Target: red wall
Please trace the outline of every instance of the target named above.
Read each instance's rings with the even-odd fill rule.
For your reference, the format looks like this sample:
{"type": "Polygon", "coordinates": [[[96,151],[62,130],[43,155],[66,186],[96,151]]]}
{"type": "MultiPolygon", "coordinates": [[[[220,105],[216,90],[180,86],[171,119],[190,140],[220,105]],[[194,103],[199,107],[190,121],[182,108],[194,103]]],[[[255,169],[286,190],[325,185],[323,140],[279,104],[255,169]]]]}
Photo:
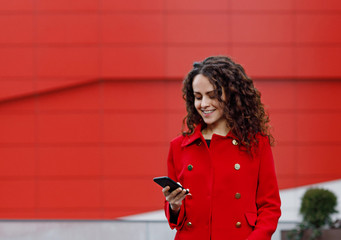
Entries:
{"type": "Polygon", "coordinates": [[[341,3],[337,1],[212,0],[208,1],[152,0],[138,1],[86,0],[80,1],[58,0],[17,0],[0,2],[0,171],[0,219],[106,219],[159,209],[163,206],[160,190],[152,181],[152,177],[166,174],[166,159],[169,141],[179,133],[184,112],[180,91],[182,78],[191,67],[191,63],[210,55],[221,54],[229,55],[242,64],[254,79],[269,110],[277,143],[274,152],[280,189],[341,178],[340,148],[341,144],[341,102],[339,98],[341,91],[341,50],[340,17],[341,3]]]}

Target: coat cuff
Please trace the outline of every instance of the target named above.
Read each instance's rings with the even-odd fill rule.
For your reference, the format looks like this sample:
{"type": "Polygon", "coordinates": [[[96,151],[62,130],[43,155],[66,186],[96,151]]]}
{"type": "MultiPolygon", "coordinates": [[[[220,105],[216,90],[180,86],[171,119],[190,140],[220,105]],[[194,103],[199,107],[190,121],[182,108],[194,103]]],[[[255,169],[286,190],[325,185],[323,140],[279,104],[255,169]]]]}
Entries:
{"type": "Polygon", "coordinates": [[[269,230],[270,231],[263,231],[259,229],[258,231],[257,229],[255,230],[248,236],[247,240],[260,240],[258,239],[267,240],[271,240],[271,238],[273,231],[269,230]]]}
{"type": "MultiPolygon", "coordinates": [[[[185,211],[184,204],[181,205],[179,213],[177,219],[176,224],[175,222],[171,222],[171,210],[169,202],[165,201],[165,205],[164,210],[165,208],[165,214],[169,224],[170,228],[172,229],[176,228],[177,230],[181,229],[185,221],[185,211]]],[[[174,218],[173,216],[172,221],[174,218]]]]}

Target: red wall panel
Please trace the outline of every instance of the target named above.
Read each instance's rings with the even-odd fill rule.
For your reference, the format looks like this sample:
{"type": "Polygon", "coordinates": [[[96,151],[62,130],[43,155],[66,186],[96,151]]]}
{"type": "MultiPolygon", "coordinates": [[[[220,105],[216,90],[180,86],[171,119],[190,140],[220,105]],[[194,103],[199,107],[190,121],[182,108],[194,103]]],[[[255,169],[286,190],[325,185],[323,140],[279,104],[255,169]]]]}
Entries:
{"type": "Polygon", "coordinates": [[[159,13],[152,14],[148,13],[144,14],[144,13],[139,14],[133,13],[112,13],[110,14],[103,14],[101,17],[101,29],[100,29],[102,37],[101,41],[104,43],[122,43],[126,44],[133,43],[146,43],[150,44],[157,43],[163,43],[165,40],[164,18],[163,14],[159,13]]]}
{"type": "Polygon", "coordinates": [[[184,110],[185,110],[183,97],[182,88],[182,80],[177,80],[179,81],[175,81],[167,83],[165,88],[164,91],[160,92],[161,95],[162,93],[165,97],[165,101],[166,109],[168,110],[167,113],[173,113],[176,111],[180,112],[184,114],[184,110]]]}
{"type": "Polygon", "coordinates": [[[99,1],[97,0],[88,0],[76,1],[60,0],[56,1],[52,0],[35,0],[36,8],[37,10],[42,11],[94,11],[98,10],[99,6],[99,1]]]}
{"type": "Polygon", "coordinates": [[[341,128],[341,112],[332,113],[334,112],[327,113],[315,112],[309,112],[305,113],[297,114],[297,141],[306,141],[318,143],[319,142],[339,142],[340,138],[341,128]]]}
{"type": "Polygon", "coordinates": [[[284,76],[288,78],[295,76],[295,56],[292,47],[282,46],[263,45],[259,46],[255,45],[246,45],[244,46],[236,46],[232,48],[231,52],[233,56],[238,56],[237,60],[242,63],[243,66],[246,70],[249,75],[253,77],[257,76],[260,78],[277,78],[274,76],[284,76]]]}
{"type": "Polygon", "coordinates": [[[2,32],[0,36],[0,44],[15,44],[19,43],[28,44],[32,44],[34,37],[34,23],[33,25],[34,19],[31,14],[26,15],[20,14],[16,14],[14,15],[0,15],[0,28],[2,32]]]}
{"type": "Polygon", "coordinates": [[[37,156],[39,167],[37,175],[43,177],[61,177],[61,178],[70,176],[77,177],[99,176],[103,174],[100,160],[102,156],[102,149],[98,146],[89,146],[85,147],[81,145],[76,146],[69,146],[65,147],[61,146],[43,146],[39,148],[38,158],[37,156]]]}
{"type": "Polygon", "coordinates": [[[203,43],[201,44],[225,43],[230,41],[230,30],[229,17],[227,14],[221,13],[204,14],[200,13],[192,14],[171,13],[166,15],[167,28],[166,29],[166,41],[169,43],[179,43],[183,44],[188,43],[203,43]]]}
{"type": "MultiPolygon", "coordinates": [[[[1,112],[2,116],[5,116],[9,114],[10,116],[13,115],[15,116],[15,113],[20,114],[18,115],[25,113],[25,114],[29,113],[32,114],[36,113],[36,112],[38,108],[38,98],[34,97],[33,98],[32,95],[28,98],[21,98],[13,99],[9,101],[7,100],[1,101],[1,112]]],[[[13,87],[14,89],[14,84],[13,87]]]]}
{"type": "Polygon", "coordinates": [[[255,81],[255,87],[261,92],[262,101],[267,109],[271,106],[271,109],[279,110],[296,109],[297,105],[300,101],[297,101],[297,98],[301,96],[301,94],[296,94],[308,85],[305,83],[295,83],[294,85],[292,81],[255,81]],[[302,89],[297,90],[300,85],[302,89]]]}
{"type": "Polygon", "coordinates": [[[57,112],[75,112],[76,109],[79,113],[83,112],[88,111],[96,112],[102,105],[101,101],[103,93],[102,92],[101,87],[97,82],[96,84],[92,83],[93,84],[86,84],[81,87],[77,87],[73,93],[74,94],[70,94],[70,90],[72,91],[73,88],[62,89],[56,92],[48,92],[37,96],[37,108],[41,114],[57,112]]]}
{"type": "Polygon", "coordinates": [[[41,113],[38,118],[37,135],[38,140],[43,143],[67,143],[74,142],[81,143],[98,142],[100,138],[100,116],[96,113],[79,113],[41,113]]]}
{"type": "Polygon", "coordinates": [[[144,143],[135,144],[131,146],[125,144],[107,145],[102,148],[103,153],[103,168],[102,173],[105,177],[128,178],[132,178],[150,176],[156,176],[160,174],[160,172],[165,175],[166,171],[166,166],[163,160],[168,152],[168,147],[163,143],[144,143]]]}
{"type": "Polygon", "coordinates": [[[168,47],[166,52],[167,60],[166,73],[167,77],[174,78],[178,78],[178,76],[184,76],[188,73],[191,68],[194,61],[200,61],[208,56],[215,55],[229,55],[231,52],[231,47],[227,44],[222,44],[218,46],[196,46],[196,44],[192,44],[192,46],[185,46],[187,45],[179,46],[172,46],[168,47]]]}
{"type": "Polygon", "coordinates": [[[296,75],[300,77],[306,77],[329,78],[339,78],[341,74],[341,68],[337,67],[341,59],[341,47],[337,46],[313,46],[298,47],[296,51],[296,59],[295,63],[296,75]]]}
{"type": "Polygon", "coordinates": [[[164,140],[166,133],[166,124],[165,126],[166,118],[164,112],[160,112],[156,113],[149,111],[143,110],[135,112],[127,113],[123,113],[121,112],[104,114],[103,119],[103,126],[105,130],[103,134],[103,140],[106,142],[113,142],[130,143],[147,142],[151,144],[164,140]]]}
{"type": "Polygon", "coordinates": [[[299,1],[294,1],[295,7],[298,10],[303,10],[322,11],[330,11],[341,10],[341,2],[337,0],[322,1],[316,0],[303,0],[299,1]]]}
{"type": "Polygon", "coordinates": [[[100,66],[99,61],[99,57],[98,53],[99,51],[97,47],[42,47],[37,49],[36,54],[36,75],[41,78],[46,77],[56,77],[69,76],[73,77],[77,76],[81,76],[85,79],[93,78],[99,75],[100,66]]]}
{"type": "Polygon", "coordinates": [[[97,179],[92,180],[90,179],[71,179],[66,178],[62,179],[54,179],[40,180],[38,185],[39,189],[37,198],[39,199],[39,207],[43,208],[68,208],[72,209],[85,208],[96,208],[98,209],[101,205],[101,181],[97,179]]]}
{"type": "Polygon", "coordinates": [[[311,82],[298,82],[295,86],[297,92],[297,96],[296,105],[298,109],[315,110],[321,110],[325,112],[332,111],[336,111],[341,109],[340,90],[340,82],[336,81],[315,81],[311,82]]]}
{"type": "Polygon", "coordinates": [[[336,30],[341,24],[341,19],[339,13],[333,14],[327,13],[329,14],[301,14],[296,17],[296,39],[298,43],[339,43],[341,40],[341,34],[336,30]]]}
{"type": "Polygon", "coordinates": [[[312,176],[322,176],[331,177],[336,179],[340,177],[340,168],[335,166],[340,166],[340,158],[336,157],[336,153],[341,149],[337,144],[327,144],[319,143],[311,146],[301,146],[297,148],[297,173],[303,175],[308,173],[312,176]]]}
{"type": "MultiPolygon", "coordinates": [[[[276,162],[276,166],[275,164],[278,180],[279,178],[279,186],[282,190],[283,186],[283,179],[290,178],[295,178],[297,173],[296,174],[297,169],[296,148],[293,144],[281,144],[277,142],[276,143],[275,147],[273,147],[273,155],[276,162]]],[[[293,186],[293,184],[292,184],[288,186],[293,186]]]]}
{"type": "Polygon", "coordinates": [[[1,218],[4,219],[23,219],[23,217],[24,215],[26,219],[35,219],[37,216],[36,211],[32,210],[33,209],[17,208],[3,208],[5,209],[1,209],[1,218]]]}
{"type": "MultiPolygon", "coordinates": [[[[1,84],[7,87],[0,88],[0,99],[6,99],[10,98],[14,96],[18,96],[30,94],[34,93],[36,91],[35,86],[35,79],[32,77],[28,77],[24,79],[16,78],[6,78],[6,80],[1,80],[1,84]]],[[[32,107],[33,106],[29,105],[30,106],[32,107]]]]}
{"type": "Polygon", "coordinates": [[[176,136],[180,135],[182,133],[181,128],[182,130],[182,125],[184,117],[186,116],[185,111],[180,111],[182,112],[175,112],[168,114],[167,119],[166,121],[167,125],[166,139],[172,139],[176,136]]]}
{"type": "Polygon", "coordinates": [[[189,0],[185,1],[179,0],[166,0],[166,9],[170,11],[185,11],[183,10],[190,11],[209,11],[216,10],[225,11],[229,10],[230,6],[229,1],[223,0],[212,0],[208,2],[209,1],[201,0],[189,0]]]}
{"type": "Polygon", "coordinates": [[[35,6],[34,0],[15,0],[11,1],[2,1],[0,7],[0,11],[9,12],[19,12],[28,11],[30,12],[34,10],[34,6],[35,6]]]}
{"type": "Polygon", "coordinates": [[[37,172],[36,166],[36,162],[35,160],[37,156],[37,152],[35,148],[31,146],[21,147],[17,145],[15,146],[5,146],[1,147],[0,168],[0,178],[6,179],[6,177],[19,178],[27,176],[35,176],[37,172]]]}
{"type": "Polygon", "coordinates": [[[160,189],[155,187],[153,181],[149,178],[141,179],[143,178],[122,178],[120,179],[108,179],[103,181],[103,204],[104,208],[112,208],[131,209],[135,209],[139,211],[143,209],[149,210],[154,208],[155,206],[159,207],[159,208],[163,206],[163,202],[159,197],[154,198],[150,197],[160,194],[160,189]],[[140,201],[136,200],[136,196],[139,196],[144,199],[149,199],[145,201],[140,201]]]}
{"type": "Polygon", "coordinates": [[[235,43],[241,44],[246,43],[268,45],[278,43],[292,43],[294,40],[294,32],[292,31],[292,27],[295,20],[294,15],[289,12],[284,14],[272,13],[270,12],[269,14],[261,13],[249,14],[251,13],[240,14],[242,13],[235,14],[231,14],[231,40],[235,43]]]}
{"type": "MultiPolygon", "coordinates": [[[[3,180],[5,179],[0,180],[0,191],[2,195],[7,197],[0,198],[0,212],[3,208],[6,213],[6,209],[27,209],[31,208],[31,209],[35,207],[37,198],[36,197],[36,181],[29,179],[22,179],[18,178],[13,180],[3,180]]],[[[23,213],[22,217],[25,218],[25,216],[23,213]]]]}
{"type": "Polygon", "coordinates": [[[283,0],[260,0],[256,1],[250,0],[230,0],[231,9],[234,10],[243,11],[247,10],[248,11],[252,10],[255,11],[265,11],[263,10],[272,11],[284,10],[288,11],[293,10],[293,5],[295,1],[293,0],[281,1],[283,0]]]}
{"type": "Polygon", "coordinates": [[[297,130],[296,115],[295,113],[289,112],[278,113],[274,112],[276,113],[270,113],[270,119],[272,128],[272,132],[275,138],[279,142],[291,142],[295,141],[297,136],[296,133],[297,130]]]}
{"type": "Polygon", "coordinates": [[[56,43],[60,44],[73,43],[83,44],[90,43],[99,43],[99,19],[98,15],[94,13],[88,14],[50,14],[42,14],[36,16],[36,41],[42,44],[49,44],[56,43]]]}
{"type": "Polygon", "coordinates": [[[142,1],[138,0],[122,1],[102,0],[101,1],[101,10],[106,11],[135,11],[133,12],[139,11],[137,12],[146,11],[160,11],[164,9],[164,1],[154,0],[150,0],[142,1]]]}
{"type": "MultiPolygon", "coordinates": [[[[34,68],[35,68],[33,59],[34,53],[33,49],[30,47],[0,47],[0,77],[3,79],[8,79],[8,77],[32,77],[34,72],[34,68]]],[[[3,82],[0,81],[2,87],[6,87],[3,82]]]]}
{"type": "Polygon", "coordinates": [[[107,46],[102,48],[101,61],[101,75],[108,78],[114,76],[118,78],[135,78],[139,79],[154,78],[159,78],[165,76],[165,52],[163,47],[159,46],[145,46],[135,45],[133,46],[129,46],[111,47],[107,46]]]}
{"type": "MultiPolygon", "coordinates": [[[[142,3],[138,1],[108,1],[89,0],[80,2],[58,1],[19,1],[3,4],[0,19],[4,33],[0,39],[0,56],[1,76],[48,78],[59,77],[81,77],[85,80],[101,77],[128,78],[148,78],[173,77],[182,78],[185,70],[177,68],[190,65],[194,58],[205,55],[222,54],[231,55],[240,62],[248,67],[251,77],[340,77],[340,69],[336,63],[340,60],[339,48],[340,36],[339,32],[334,30],[340,20],[339,14],[334,11],[340,8],[340,3],[336,1],[321,2],[313,1],[308,4],[294,1],[274,1],[264,0],[255,2],[250,0],[234,1],[215,0],[209,3],[205,1],[161,1],[149,0],[142,3]],[[177,51],[183,51],[187,57],[179,61],[177,51]],[[198,55],[198,49],[213,48],[198,55]],[[258,56],[262,56],[262,61],[258,61],[258,56]],[[326,58],[329,61],[319,61],[326,58]]],[[[36,90],[44,90],[44,84],[38,81],[36,90]]],[[[18,96],[15,91],[5,97],[18,96]]],[[[6,81],[0,81],[1,86],[6,87],[6,81]]]]}
{"type": "Polygon", "coordinates": [[[0,143],[6,144],[9,143],[21,143],[23,142],[34,143],[36,139],[37,135],[37,121],[35,113],[15,113],[11,114],[10,112],[6,114],[1,114],[0,121],[0,143]]]}
{"type": "Polygon", "coordinates": [[[164,92],[169,88],[164,82],[160,81],[136,81],[128,85],[123,81],[115,84],[114,88],[112,82],[107,82],[103,83],[100,98],[101,96],[101,103],[102,107],[106,110],[111,110],[115,113],[121,114],[123,110],[126,114],[128,111],[133,113],[136,112],[136,109],[151,110],[164,110],[165,104],[167,97],[164,92]]]}

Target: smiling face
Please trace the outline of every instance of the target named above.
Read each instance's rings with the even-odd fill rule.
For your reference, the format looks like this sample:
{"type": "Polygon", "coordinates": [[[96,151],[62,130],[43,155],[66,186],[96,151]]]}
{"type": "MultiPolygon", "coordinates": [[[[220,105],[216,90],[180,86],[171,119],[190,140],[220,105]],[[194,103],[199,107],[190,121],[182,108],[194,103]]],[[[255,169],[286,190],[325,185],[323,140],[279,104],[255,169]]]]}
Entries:
{"type": "MultiPolygon", "coordinates": [[[[208,78],[201,74],[199,74],[194,77],[192,84],[194,96],[195,97],[194,104],[195,108],[202,118],[207,125],[207,127],[212,129],[219,128],[226,128],[227,120],[224,118],[223,103],[218,100],[216,96],[217,96],[215,87],[211,84],[208,78]]],[[[225,102],[226,98],[223,90],[221,98],[225,102]]]]}

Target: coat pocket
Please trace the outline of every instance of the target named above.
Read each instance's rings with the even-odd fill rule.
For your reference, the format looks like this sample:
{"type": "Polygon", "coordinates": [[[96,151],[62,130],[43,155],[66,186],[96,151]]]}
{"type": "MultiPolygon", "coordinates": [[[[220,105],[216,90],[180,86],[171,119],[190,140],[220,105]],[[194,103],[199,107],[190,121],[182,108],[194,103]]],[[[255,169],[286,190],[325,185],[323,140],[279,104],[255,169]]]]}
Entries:
{"type": "Polygon", "coordinates": [[[246,212],[245,215],[246,219],[248,223],[251,227],[255,227],[257,218],[257,213],[251,212],[246,212]]]}

